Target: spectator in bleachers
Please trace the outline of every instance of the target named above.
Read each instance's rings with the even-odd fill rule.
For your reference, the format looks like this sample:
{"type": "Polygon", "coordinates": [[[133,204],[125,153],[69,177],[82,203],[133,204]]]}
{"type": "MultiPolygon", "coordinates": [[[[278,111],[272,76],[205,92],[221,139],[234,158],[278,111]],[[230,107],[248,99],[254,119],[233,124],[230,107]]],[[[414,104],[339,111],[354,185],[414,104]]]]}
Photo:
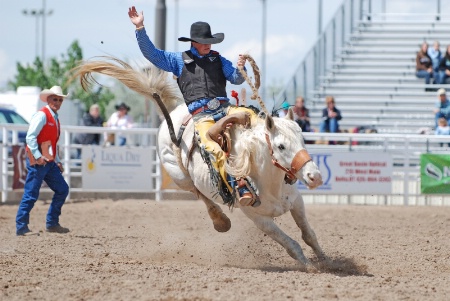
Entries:
{"type": "Polygon", "coordinates": [[[446,94],[446,90],[442,88],[440,88],[437,93],[438,95],[439,101],[437,101],[435,107],[433,111],[435,114],[435,126],[437,129],[439,117],[440,118],[444,118],[447,120],[447,124],[450,119],[450,101],[447,99],[446,94]]]}
{"type": "Polygon", "coordinates": [[[428,48],[428,54],[431,59],[432,63],[433,71],[433,75],[436,75],[433,82],[434,84],[438,84],[440,83],[439,76],[439,67],[442,56],[440,49],[440,44],[438,41],[434,41],[433,47],[428,48]]]}
{"type": "MultiPolygon", "coordinates": [[[[435,131],[435,135],[450,135],[450,128],[446,119],[442,117],[438,119],[438,125],[435,131]]],[[[443,146],[443,143],[440,143],[440,146],[443,146]]],[[[448,143],[448,146],[450,146],[450,143],[448,143]]]]}
{"type": "MultiPolygon", "coordinates": [[[[130,107],[123,102],[115,106],[116,110],[110,117],[106,123],[106,126],[115,129],[125,129],[133,127],[133,118],[127,113],[130,111],[130,107]]],[[[125,132],[118,132],[118,143],[120,147],[126,145],[127,138],[125,132]]],[[[114,145],[115,141],[115,137],[111,138],[107,136],[107,142],[114,145]]]]}
{"type": "Polygon", "coordinates": [[[444,84],[446,83],[446,79],[450,77],[450,45],[448,46],[444,56],[441,60],[439,66],[439,75],[440,81],[439,79],[439,84],[444,84]]]}
{"type": "Polygon", "coordinates": [[[296,102],[294,108],[295,117],[295,121],[298,123],[301,128],[303,132],[311,132],[310,123],[309,109],[306,108],[304,102],[304,98],[300,96],[296,98],[296,102]]]}
{"type": "MultiPolygon", "coordinates": [[[[84,113],[82,120],[82,125],[84,126],[103,127],[103,120],[100,114],[100,108],[98,104],[94,104],[90,107],[89,112],[84,113]]],[[[100,134],[92,133],[83,133],[85,132],[76,134],[74,139],[74,143],[78,144],[89,145],[89,144],[98,145],[100,144],[100,134]]],[[[81,149],[77,147],[77,158],[80,159],[81,157],[81,149]]]]}
{"type": "Polygon", "coordinates": [[[277,115],[278,113],[278,117],[285,117],[287,114],[290,106],[288,102],[283,102],[282,104],[282,108],[278,110],[277,115]]]}
{"type": "Polygon", "coordinates": [[[426,84],[430,84],[431,79],[433,76],[433,72],[432,61],[429,55],[428,54],[428,45],[426,42],[422,42],[421,50],[417,53],[416,60],[416,77],[419,78],[425,78],[425,82],[426,84]]]}
{"type": "Polygon", "coordinates": [[[342,119],[341,112],[335,106],[335,101],[333,96],[327,96],[325,102],[326,100],[326,106],[327,107],[322,110],[322,120],[320,124],[320,132],[324,132],[337,133],[339,130],[339,125],[338,121],[342,119]]]}

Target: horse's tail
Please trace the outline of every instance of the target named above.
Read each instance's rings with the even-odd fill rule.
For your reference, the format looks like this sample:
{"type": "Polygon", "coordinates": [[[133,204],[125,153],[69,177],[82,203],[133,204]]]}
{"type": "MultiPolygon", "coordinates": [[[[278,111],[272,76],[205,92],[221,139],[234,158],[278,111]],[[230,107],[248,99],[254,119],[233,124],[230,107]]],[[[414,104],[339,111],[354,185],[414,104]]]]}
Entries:
{"type": "Polygon", "coordinates": [[[132,90],[142,95],[147,98],[154,100],[153,94],[155,93],[159,95],[168,112],[171,112],[175,107],[184,102],[181,94],[176,84],[168,77],[168,73],[152,65],[143,71],[139,71],[134,69],[127,63],[119,59],[112,57],[105,56],[103,57],[97,57],[102,60],[90,60],[81,62],[78,66],[72,69],[72,80],[79,77],[81,85],[87,91],[90,85],[98,82],[93,78],[93,73],[96,73],[109,76],[118,80],[132,90]]]}

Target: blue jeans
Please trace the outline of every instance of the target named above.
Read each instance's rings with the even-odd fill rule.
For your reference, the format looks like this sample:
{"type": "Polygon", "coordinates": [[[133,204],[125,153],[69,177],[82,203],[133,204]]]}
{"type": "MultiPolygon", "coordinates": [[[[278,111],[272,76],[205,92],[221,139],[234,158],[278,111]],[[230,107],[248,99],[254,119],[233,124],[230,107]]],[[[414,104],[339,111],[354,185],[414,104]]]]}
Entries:
{"type": "MultiPolygon", "coordinates": [[[[425,78],[425,82],[426,84],[430,84],[430,80],[433,76],[433,73],[431,73],[425,70],[418,70],[416,73],[416,77],[419,78],[425,78]]],[[[437,82],[438,80],[438,78],[436,74],[435,79],[437,82]]]]}
{"type": "Polygon", "coordinates": [[[439,82],[437,83],[441,84],[445,84],[445,81],[449,76],[446,75],[445,71],[439,71],[439,82]]]}
{"type": "Polygon", "coordinates": [[[50,162],[45,165],[37,165],[30,166],[28,157],[26,159],[26,165],[28,172],[24,188],[24,193],[20,204],[18,210],[16,218],[16,234],[21,234],[28,231],[29,218],[30,213],[39,196],[39,192],[43,181],[45,181],[49,187],[54,193],[46,218],[46,227],[55,226],[59,224],[59,217],[61,214],[61,209],[69,192],[69,188],[62,175],[59,168],[55,162],[50,162]]]}
{"type": "Polygon", "coordinates": [[[338,120],[334,118],[331,118],[327,120],[323,120],[320,125],[320,132],[325,132],[329,131],[331,133],[336,133],[339,131],[339,127],[338,120]]]}
{"type": "Polygon", "coordinates": [[[118,142],[119,146],[123,146],[126,145],[126,137],[118,137],[118,142]]]}

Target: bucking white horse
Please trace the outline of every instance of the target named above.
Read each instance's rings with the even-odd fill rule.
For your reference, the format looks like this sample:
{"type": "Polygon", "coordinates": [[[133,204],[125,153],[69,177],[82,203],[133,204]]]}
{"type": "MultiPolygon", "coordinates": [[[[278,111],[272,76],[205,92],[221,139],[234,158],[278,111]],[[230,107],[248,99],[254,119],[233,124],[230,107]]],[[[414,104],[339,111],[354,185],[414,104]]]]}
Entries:
{"type": "MultiPolygon", "coordinates": [[[[284,247],[290,256],[296,260],[304,267],[310,266],[310,262],[305,256],[300,245],[281,230],[274,222],[274,218],[282,215],[289,211],[302,233],[302,238],[312,249],[319,259],[325,259],[325,255],[320,246],[314,232],[307,221],[303,199],[296,186],[285,183],[286,178],[291,182],[301,180],[308,188],[313,189],[322,184],[320,171],[307,152],[300,127],[293,120],[293,113],[290,109],[286,119],[268,116],[261,118],[248,129],[238,125],[233,125],[230,130],[231,139],[233,143],[227,166],[227,172],[236,177],[248,176],[258,192],[261,203],[259,207],[240,206],[239,202],[234,203],[261,230],[284,247]]],[[[211,180],[208,167],[202,158],[199,149],[194,144],[194,128],[192,120],[187,122],[188,110],[176,84],[165,72],[153,67],[145,72],[135,70],[125,62],[112,58],[105,58],[101,60],[94,60],[83,62],[75,69],[74,77],[80,77],[82,86],[86,89],[93,79],[92,74],[97,73],[110,76],[120,81],[128,87],[146,97],[163,104],[167,111],[163,108],[161,113],[165,118],[159,129],[158,138],[158,150],[161,163],[176,184],[184,190],[193,192],[204,202],[215,229],[221,233],[230,230],[231,223],[218,204],[223,202],[211,180]],[[178,143],[174,143],[174,134],[181,126],[185,127],[184,133],[178,139],[178,143]]]]}

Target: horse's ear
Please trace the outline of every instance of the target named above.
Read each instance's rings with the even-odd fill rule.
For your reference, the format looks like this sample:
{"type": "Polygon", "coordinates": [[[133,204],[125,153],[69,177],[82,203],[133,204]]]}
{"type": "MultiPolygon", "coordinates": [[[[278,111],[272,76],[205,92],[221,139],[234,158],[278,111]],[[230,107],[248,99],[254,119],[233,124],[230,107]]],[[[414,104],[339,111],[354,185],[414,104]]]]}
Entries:
{"type": "Polygon", "coordinates": [[[293,121],[294,121],[294,113],[292,108],[290,108],[289,107],[288,112],[285,117],[285,119],[287,119],[293,121]]]}
{"type": "Polygon", "coordinates": [[[275,128],[274,120],[273,119],[270,115],[266,115],[265,122],[265,126],[267,131],[272,132],[275,128]]]}

